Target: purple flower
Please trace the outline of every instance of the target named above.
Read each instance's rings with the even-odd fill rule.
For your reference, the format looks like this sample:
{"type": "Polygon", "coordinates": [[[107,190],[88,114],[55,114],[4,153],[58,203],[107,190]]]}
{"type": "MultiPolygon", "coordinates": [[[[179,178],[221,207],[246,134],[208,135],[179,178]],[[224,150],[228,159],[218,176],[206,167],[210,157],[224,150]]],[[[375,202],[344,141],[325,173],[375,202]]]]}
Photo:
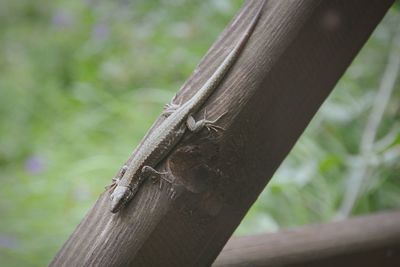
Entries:
{"type": "Polygon", "coordinates": [[[45,162],[43,158],[37,155],[31,155],[25,162],[25,169],[29,172],[35,174],[42,172],[45,168],[45,162]]]}
{"type": "Polygon", "coordinates": [[[64,28],[72,26],[72,25],[74,22],[74,18],[72,14],[64,10],[59,10],[58,12],[57,10],[53,16],[52,21],[53,25],[60,28],[64,28]]]}
{"type": "Polygon", "coordinates": [[[109,35],[109,27],[104,23],[99,23],[95,25],[92,31],[92,35],[93,39],[98,40],[106,40],[109,35]]]}
{"type": "Polygon", "coordinates": [[[2,234],[0,234],[0,248],[4,248],[13,249],[18,247],[16,238],[14,237],[2,234]]]}

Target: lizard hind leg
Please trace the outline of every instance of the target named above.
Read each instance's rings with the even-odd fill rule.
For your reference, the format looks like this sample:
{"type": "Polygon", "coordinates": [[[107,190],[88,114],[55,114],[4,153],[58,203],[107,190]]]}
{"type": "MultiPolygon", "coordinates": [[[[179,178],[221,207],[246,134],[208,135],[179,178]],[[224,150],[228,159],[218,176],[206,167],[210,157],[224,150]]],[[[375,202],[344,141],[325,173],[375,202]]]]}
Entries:
{"type": "Polygon", "coordinates": [[[164,107],[164,111],[162,113],[163,116],[167,117],[177,110],[181,105],[180,104],[176,104],[172,102],[173,103],[167,103],[164,107]]]}
{"type": "Polygon", "coordinates": [[[207,114],[206,110],[205,110],[203,119],[196,121],[192,115],[189,115],[186,124],[188,129],[193,132],[198,132],[204,128],[204,127],[208,129],[209,131],[213,130],[215,131],[224,130],[224,128],[220,126],[216,125],[216,122],[225,115],[228,113],[226,112],[224,113],[217,118],[213,120],[207,120],[206,118],[207,114]]]}

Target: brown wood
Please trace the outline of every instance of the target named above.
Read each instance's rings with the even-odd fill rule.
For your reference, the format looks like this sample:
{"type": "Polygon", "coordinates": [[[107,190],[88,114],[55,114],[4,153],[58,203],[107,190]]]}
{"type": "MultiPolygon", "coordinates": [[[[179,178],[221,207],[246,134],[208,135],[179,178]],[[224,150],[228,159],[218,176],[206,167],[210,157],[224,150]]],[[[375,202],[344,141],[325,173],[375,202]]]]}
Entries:
{"type": "MultiPolygon", "coordinates": [[[[392,0],[329,0],[298,0],[294,1],[270,0],[267,4],[257,27],[239,59],[218,90],[207,103],[206,107],[209,118],[215,118],[226,111],[230,112],[218,122],[227,130],[219,134],[209,134],[205,131],[198,134],[188,134],[177,147],[170,157],[156,168],[161,169],[168,168],[175,178],[173,187],[178,192],[174,200],[169,197],[169,186],[161,190],[150,182],[145,183],[130,205],[117,215],[109,213],[108,193],[103,193],[52,261],[50,266],[210,266],[217,255],[303,131],[317,110],[392,3],[392,0]]],[[[229,52],[255,12],[258,1],[248,1],[212,47],[192,75],[178,93],[177,100],[186,100],[204,83],[229,52]]],[[[161,121],[161,116],[155,126],[161,121]]]]}
{"type": "Polygon", "coordinates": [[[230,239],[213,265],[214,267],[255,266],[292,267],[297,266],[352,267],[356,266],[371,267],[395,267],[400,266],[400,211],[394,211],[350,219],[344,221],[312,226],[270,234],[236,237],[230,239]]]}

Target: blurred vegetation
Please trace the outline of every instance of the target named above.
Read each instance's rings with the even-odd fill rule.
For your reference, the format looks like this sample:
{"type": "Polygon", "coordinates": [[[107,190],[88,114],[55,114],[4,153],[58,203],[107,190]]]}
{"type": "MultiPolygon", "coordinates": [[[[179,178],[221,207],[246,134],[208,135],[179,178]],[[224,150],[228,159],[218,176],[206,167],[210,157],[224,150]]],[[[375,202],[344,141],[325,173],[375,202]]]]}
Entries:
{"type": "MultiPolygon", "coordinates": [[[[242,1],[215,0],[201,1],[166,1],[144,0],[138,1],[17,0],[0,2],[0,162],[1,166],[0,209],[0,266],[42,266],[46,265],[102,191],[160,112],[164,104],[168,102],[239,7],[242,1]]],[[[239,228],[238,233],[272,231],[280,228],[324,221],[400,207],[400,163],[399,82],[395,83],[387,101],[382,100],[385,92],[381,82],[393,78],[394,60],[400,56],[400,46],[395,37],[399,22],[399,8],[390,11],[346,73],[310,125],[239,228]],[[371,143],[369,123],[372,119],[378,124],[371,143]],[[381,110],[382,115],[377,121],[375,114],[381,110]]]]}

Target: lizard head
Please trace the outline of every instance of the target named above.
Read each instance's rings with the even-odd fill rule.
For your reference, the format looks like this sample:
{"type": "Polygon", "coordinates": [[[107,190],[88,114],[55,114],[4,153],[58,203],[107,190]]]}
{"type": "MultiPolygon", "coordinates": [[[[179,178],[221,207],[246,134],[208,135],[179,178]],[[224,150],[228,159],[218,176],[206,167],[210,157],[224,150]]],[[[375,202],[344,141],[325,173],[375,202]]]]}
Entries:
{"type": "Polygon", "coordinates": [[[112,193],[110,197],[111,201],[111,205],[110,210],[112,213],[116,213],[132,198],[133,194],[133,193],[129,187],[123,186],[117,186],[112,193]]]}

